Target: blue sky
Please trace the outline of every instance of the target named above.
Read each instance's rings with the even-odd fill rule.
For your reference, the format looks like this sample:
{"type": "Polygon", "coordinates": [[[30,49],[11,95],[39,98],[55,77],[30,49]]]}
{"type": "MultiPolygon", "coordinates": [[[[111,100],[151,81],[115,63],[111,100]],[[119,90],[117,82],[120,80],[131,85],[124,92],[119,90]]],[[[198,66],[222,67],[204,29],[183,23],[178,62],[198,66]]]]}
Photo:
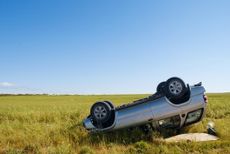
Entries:
{"type": "Polygon", "coordinates": [[[25,0],[21,1],[15,0],[1,0],[0,6],[0,93],[62,93],[93,94],[154,93],[158,83],[172,76],[178,76],[182,78],[188,83],[192,84],[202,81],[208,92],[230,92],[230,0],[201,0],[182,1],[177,0],[151,1],[124,0],[116,1],[92,1],[88,0],[76,1],[43,0],[35,1],[25,0]]]}

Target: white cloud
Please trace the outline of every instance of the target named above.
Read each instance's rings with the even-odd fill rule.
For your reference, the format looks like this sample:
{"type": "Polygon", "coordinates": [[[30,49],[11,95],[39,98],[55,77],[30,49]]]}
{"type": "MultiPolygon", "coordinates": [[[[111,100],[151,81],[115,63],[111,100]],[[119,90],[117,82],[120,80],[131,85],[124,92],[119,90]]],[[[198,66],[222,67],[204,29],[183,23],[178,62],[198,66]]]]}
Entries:
{"type": "Polygon", "coordinates": [[[0,82],[0,87],[14,87],[16,85],[14,83],[6,82],[0,82]]]}

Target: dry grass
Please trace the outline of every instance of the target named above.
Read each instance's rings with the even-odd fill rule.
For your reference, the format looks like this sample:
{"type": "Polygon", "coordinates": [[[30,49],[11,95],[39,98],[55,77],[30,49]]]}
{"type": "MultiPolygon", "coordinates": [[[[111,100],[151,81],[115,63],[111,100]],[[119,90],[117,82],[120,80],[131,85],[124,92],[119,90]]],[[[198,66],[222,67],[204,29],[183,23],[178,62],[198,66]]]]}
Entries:
{"type": "Polygon", "coordinates": [[[201,122],[186,128],[184,132],[206,132],[206,126],[209,121],[214,121],[219,135],[221,139],[219,141],[196,143],[191,142],[173,143],[165,143],[161,138],[160,134],[155,132],[149,135],[144,135],[140,130],[136,129],[130,132],[126,130],[118,131],[111,133],[91,135],[82,127],[81,123],[83,119],[89,112],[90,106],[95,102],[99,100],[110,100],[117,105],[144,97],[147,95],[120,95],[88,96],[4,96],[0,96],[0,153],[79,153],[83,154],[90,153],[108,153],[112,154],[121,153],[230,153],[230,94],[209,94],[209,100],[207,114],[206,118],[201,122]]]}

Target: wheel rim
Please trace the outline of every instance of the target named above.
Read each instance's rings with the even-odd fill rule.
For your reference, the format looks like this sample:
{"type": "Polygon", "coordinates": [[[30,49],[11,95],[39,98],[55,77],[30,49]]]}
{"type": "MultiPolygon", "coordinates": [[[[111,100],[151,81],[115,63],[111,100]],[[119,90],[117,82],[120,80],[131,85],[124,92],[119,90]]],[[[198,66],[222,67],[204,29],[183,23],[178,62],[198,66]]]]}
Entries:
{"type": "Polygon", "coordinates": [[[105,107],[103,106],[99,106],[95,107],[94,113],[95,117],[99,120],[101,120],[105,118],[106,118],[107,114],[107,111],[105,107]]]}
{"type": "Polygon", "coordinates": [[[179,95],[182,91],[183,88],[181,82],[177,81],[172,81],[171,83],[170,81],[169,88],[170,93],[174,94],[175,95],[179,95]]]}

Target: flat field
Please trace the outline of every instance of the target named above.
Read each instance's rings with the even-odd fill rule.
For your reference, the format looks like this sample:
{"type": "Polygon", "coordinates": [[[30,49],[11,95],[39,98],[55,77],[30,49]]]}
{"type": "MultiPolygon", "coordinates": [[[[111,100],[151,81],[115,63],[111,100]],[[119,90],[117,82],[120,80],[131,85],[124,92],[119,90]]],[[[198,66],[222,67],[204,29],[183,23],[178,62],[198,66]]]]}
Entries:
{"type": "Polygon", "coordinates": [[[83,118],[87,116],[90,108],[93,103],[100,100],[110,100],[116,105],[129,102],[144,97],[148,95],[106,95],[84,96],[79,95],[73,96],[49,96],[45,95],[33,96],[0,96],[0,153],[79,153],[83,154],[90,153],[100,154],[107,153],[113,154],[118,153],[189,153],[221,153],[223,154],[230,153],[230,94],[226,93],[227,94],[208,94],[209,100],[206,117],[200,122],[184,129],[183,132],[206,132],[206,126],[209,121],[214,121],[220,140],[216,141],[202,142],[197,143],[193,142],[169,143],[164,142],[160,133],[154,132],[148,135],[144,135],[140,130],[135,129],[130,132],[124,130],[103,134],[89,134],[81,125],[83,118]]]}

